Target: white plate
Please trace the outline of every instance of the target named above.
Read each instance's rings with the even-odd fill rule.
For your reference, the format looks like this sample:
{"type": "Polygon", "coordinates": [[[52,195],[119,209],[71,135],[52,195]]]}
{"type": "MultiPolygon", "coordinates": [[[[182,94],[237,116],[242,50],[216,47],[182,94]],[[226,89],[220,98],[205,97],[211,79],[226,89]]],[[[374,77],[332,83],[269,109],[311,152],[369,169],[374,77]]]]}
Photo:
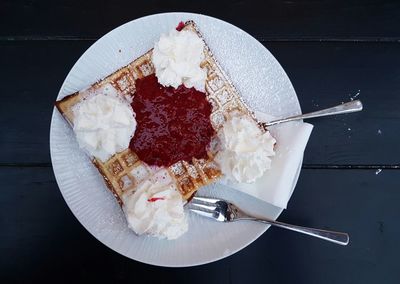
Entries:
{"type": "MultiPolygon", "coordinates": [[[[54,173],[61,192],[71,210],[84,227],[100,241],[117,252],[135,260],[155,265],[177,267],[198,265],[218,260],[234,253],[250,244],[269,228],[264,224],[241,222],[229,224],[218,223],[189,213],[189,231],[176,241],[168,241],[146,236],[137,236],[128,229],[123,215],[116,201],[105,185],[102,178],[90,161],[79,149],[71,128],[58,112],[54,109],[50,132],[50,147],[54,173]]],[[[160,35],[175,27],[179,21],[193,20],[197,23],[212,51],[247,103],[255,110],[263,111],[277,117],[301,113],[297,97],[289,79],[278,62],[266,48],[247,33],[232,25],[217,19],[202,15],[185,13],[168,13],[149,16],[132,21],[113,30],[94,43],[81,57],[73,67],[64,82],[58,95],[57,100],[86,87],[125,65],[151,48],[160,35]]],[[[201,189],[201,194],[214,194],[234,201],[240,206],[248,208],[260,215],[276,219],[283,210],[218,184],[201,189]]],[[[297,181],[298,173],[293,183],[293,189],[297,181]]]]}

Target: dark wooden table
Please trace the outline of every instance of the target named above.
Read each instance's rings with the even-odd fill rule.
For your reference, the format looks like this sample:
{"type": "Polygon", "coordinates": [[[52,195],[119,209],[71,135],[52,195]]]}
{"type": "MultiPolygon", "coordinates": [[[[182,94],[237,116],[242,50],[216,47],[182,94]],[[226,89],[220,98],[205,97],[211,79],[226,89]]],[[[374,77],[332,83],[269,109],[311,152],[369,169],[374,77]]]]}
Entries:
{"type": "Polygon", "coordinates": [[[30,0],[24,1],[2,0],[0,4],[0,93],[1,97],[0,110],[0,283],[35,283],[46,281],[73,283],[88,281],[102,283],[132,282],[147,279],[144,283],[156,281],[170,283],[400,283],[399,245],[400,189],[400,3],[395,1],[211,1],[207,5],[200,0],[177,3],[165,0],[127,1],[48,1],[30,0]],[[49,153],[49,124],[54,100],[63,81],[75,61],[100,36],[123,23],[145,15],[169,11],[187,11],[207,14],[228,21],[253,35],[273,53],[287,72],[297,92],[304,113],[346,101],[358,93],[365,106],[363,113],[313,120],[315,126],[305,154],[303,169],[295,192],[287,210],[281,216],[279,220],[311,226],[347,231],[351,236],[350,246],[342,247],[283,230],[272,228],[247,248],[228,258],[211,264],[192,268],[172,269],[149,266],[126,258],[105,247],[87,232],[70,212],[59,191],[52,170],[49,153]]]}

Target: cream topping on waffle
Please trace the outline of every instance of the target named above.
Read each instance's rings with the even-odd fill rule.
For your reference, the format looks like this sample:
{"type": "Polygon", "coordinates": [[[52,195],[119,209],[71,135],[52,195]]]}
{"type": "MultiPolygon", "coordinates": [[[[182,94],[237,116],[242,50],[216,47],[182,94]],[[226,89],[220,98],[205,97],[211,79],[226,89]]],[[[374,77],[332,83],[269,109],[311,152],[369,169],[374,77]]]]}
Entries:
{"type": "Polygon", "coordinates": [[[220,140],[222,148],[216,156],[215,160],[220,165],[222,172],[228,180],[240,183],[251,183],[263,175],[265,171],[271,167],[271,161],[270,156],[274,156],[274,145],[276,142],[269,132],[263,133],[254,120],[246,115],[235,115],[224,123],[223,127],[218,132],[218,136],[220,140]]]}
{"type": "Polygon", "coordinates": [[[74,130],[76,134],[78,142],[81,148],[85,149],[88,153],[104,162],[108,160],[114,154],[127,148],[136,128],[136,122],[134,113],[129,103],[118,97],[113,95],[111,90],[101,92],[90,96],[78,104],[74,109],[74,130]]]}
{"type": "Polygon", "coordinates": [[[168,183],[168,179],[161,182],[156,182],[148,180],[143,181],[138,187],[136,191],[127,191],[122,196],[123,208],[129,227],[139,235],[146,233],[160,238],[175,239],[179,237],[188,230],[188,224],[183,208],[184,202],[181,195],[177,189],[175,183],[168,183]]]}
{"type": "Polygon", "coordinates": [[[171,86],[177,89],[179,85],[184,84],[185,87],[189,88],[193,87],[199,91],[205,92],[206,71],[200,67],[200,63],[204,60],[204,43],[195,32],[188,30],[176,31],[178,30],[172,29],[168,35],[162,35],[159,41],[156,43],[153,51],[152,60],[159,83],[166,87],[171,86]]]}

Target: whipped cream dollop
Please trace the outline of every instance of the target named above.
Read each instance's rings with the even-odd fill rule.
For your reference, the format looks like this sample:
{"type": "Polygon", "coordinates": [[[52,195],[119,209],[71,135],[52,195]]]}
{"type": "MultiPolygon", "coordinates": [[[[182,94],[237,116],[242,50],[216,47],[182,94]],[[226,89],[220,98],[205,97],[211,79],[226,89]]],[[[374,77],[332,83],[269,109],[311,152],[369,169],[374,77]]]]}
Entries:
{"type": "Polygon", "coordinates": [[[139,235],[146,233],[161,238],[166,238],[170,240],[178,238],[188,230],[188,225],[183,206],[184,202],[174,183],[167,184],[158,182],[153,182],[149,180],[144,180],[135,191],[127,191],[122,195],[123,209],[130,228],[139,235]]]}
{"type": "Polygon", "coordinates": [[[131,139],[135,131],[137,123],[136,124],[135,115],[129,103],[117,95],[117,91],[110,85],[106,86],[96,91],[96,94],[91,94],[74,108],[74,130],[80,147],[86,150],[90,155],[95,157],[104,162],[108,160],[114,154],[128,148],[131,139]]]}
{"type": "Polygon", "coordinates": [[[263,133],[254,120],[246,115],[235,115],[228,120],[218,132],[218,137],[221,143],[221,149],[216,155],[215,160],[220,166],[222,172],[225,176],[227,180],[238,183],[251,183],[263,175],[265,171],[271,167],[271,161],[270,156],[274,156],[274,145],[277,141],[267,132],[263,133]]]}
{"type": "Polygon", "coordinates": [[[204,43],[200,37],[195,32],[187,30],[178,31],[174,29],[167,35],[162,35],[159,41],[155,44],[152,55],[152,61],[155,68],[155,72],[158,79],[158,82],[164,86],[172,86],[175,88],[182,84],[188,88],[194,87],[196,90],[204,92],[205,88],[206,72],[199,64],[204,60],[204,43]]]}

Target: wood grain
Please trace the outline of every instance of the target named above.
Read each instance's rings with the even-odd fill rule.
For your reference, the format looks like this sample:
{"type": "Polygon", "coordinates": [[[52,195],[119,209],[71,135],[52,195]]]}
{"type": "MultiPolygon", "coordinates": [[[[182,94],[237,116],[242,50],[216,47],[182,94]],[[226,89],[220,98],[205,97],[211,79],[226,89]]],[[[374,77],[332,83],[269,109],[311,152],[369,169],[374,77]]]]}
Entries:
{"type": "Polygon", "coordinates": [[[133,1],[129,0],[117,1],[90,0],[86,1],[68,1],[36,0],[24,1],[4,0],[0,5],[0,38],[5,39],[54,39],[97,38],[114,28],[133,19],[156,13],[176,11],[183,11],[200,13],[216,17],[229,22],[243,29],[261,40],[348,40],[400,41],[399,21],[400,5],[399,1],[393,0],[378,1],[374,0],[362,1],[337,1],[333,0],[321,1],[307,0],[297,1],[259,0],[251,1],[225,0],[206,3],[196,0],[179,1],[161,0],[133,1]]]}
{"type": "MultiPolygon", "coordinates": [[[[400,45],[391,43],[307,42],[267,42],[266,46],[280,62],[288,74],[297,92],[303,111],[307,112],[334,105],[352,99],[360,89],[358,97],[364,102],[365,110],[361,113],[311,120],[315,126],[305,154],[304,162],[306,167],[333,166],[357,166],[398,167],[400,163],[400,136],[396,130],[400,129],[400,97],[398,93],[400,86],[400,45]]],[[[0,75],[6,83],[0,85],[3,101],[1,105],[0,125],[2,130],[0,142],[0,147],[7,150],[0,153],[0,165],[49,165],[49,129],[54,100],[64,79],[72,66],[86,48],[91,45],[92,41],[2,41],[0,45],[0,61],[9,68],[0,70],[0,75]]]]}
{"type": "Polygon", "coordinates": [[[398,187],[400,176],[400,16],[400,2],[395,0],[336,0],[262,1],[225,0],[208,2],[189,0],[184,1],[158,0],[135,1],[129,0],[106,1],[102,0],[75,1],[71,0],[2,0],[0,4],[0,75],[2,79],[0,113],[0,189],[0,283],[69,283],[92,282],[104,283],[135,282],[146,278],[149,282],[176,283],[347,283],[400,283],[398,264],[400,230],[398,225],[400,194],[398,187]],[[351,238],[349,246],[341,247],[305,236],[273,228],[248,247],[227,259],[200,267],[173,269],[150,266],[122,257],[97,241],[81,226],[68,208],[60,193],[52,172],[49,151],[49,129],[54,100],[65,77],[77,59],[99,37],[121,24],[146,15],[171,11],[185,11],[205,14],[225,20],[245,30],[262,42],[281,63],[294,85],[304,112],[320,109],[357,97],[363,101],[365,109],[362,113],[312,120],[315,127],[305,153],[304,164],[297,187],[286,211],[281,215],[280,220],[301,225],[347,231],[351,238]]]}
{"type": "Polygon", "coordinates": [[[359,113],[309,120],[315,126],[306,150],[304,163],[309,165],[314,164],[347,165],[400,165],[400,156],[397,152],[399,135],[392,129],[400,129],[399,95],[400,83],[400,57],[398,44],[358,43],[267,43],[266,47],[274,54],[286,71],[294,86],[304,113],[331,106],[354,99],[361,99],[364,105],[364,110],[359,113]]]}
{"type": "Polygon", "coordinates": [[[173,269],[161,268],[138,263],[115,253],[94,239],[79,223],[68,209],[57,187],[51,168],[2,168],[0,172],[0,186],[2,193],[0,200],[0,262],[2,283],[32,283],[53,281],[57,278],[57,283],[77,283],[90,280],[101,283],[131,282],[148,278],[153,282],[172,283],[200,283],[266,283],[315,283],[399,283],[400,279],[397,260],[399,254],[398,237],[400,230],[398,223],[400,195],[397,184],[400,177],[400,170],[384,170],[377,176],[374,170],[303,170],[297,187],[286,211],[279,220],[309,226],[347,231],[351,238],[349,246],[342,247],[305,236],[275,228],[271,229],[247,248],[224,260],[200,267],[173,269]]]}

